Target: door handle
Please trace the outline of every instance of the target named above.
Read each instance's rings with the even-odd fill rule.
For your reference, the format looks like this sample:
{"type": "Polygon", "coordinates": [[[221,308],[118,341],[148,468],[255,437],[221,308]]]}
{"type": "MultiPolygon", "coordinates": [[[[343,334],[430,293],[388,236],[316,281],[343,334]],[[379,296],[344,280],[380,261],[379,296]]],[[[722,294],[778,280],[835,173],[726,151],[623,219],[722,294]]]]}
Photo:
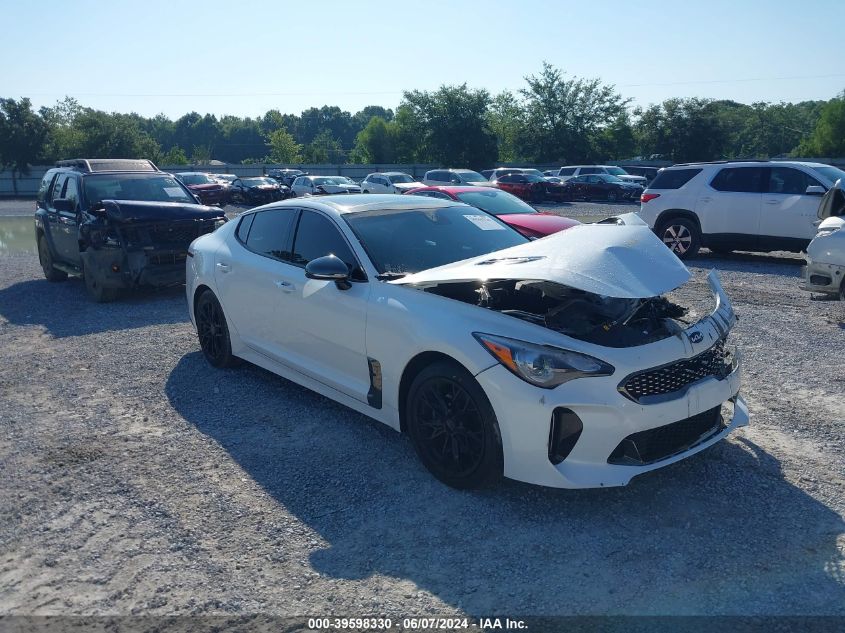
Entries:
{"type": "Polygon", "coordinates": [[[295,285],[287,281],[279,280],[274,282],[276,286],[284,292],[290,293],[295,290],[295,285]]]}
{"type": "Polygon", "coordinates": [[[230,272],[231,268],[229,264],[219,262],[215,265],[219,271],[223,273],[227,273],[230,272]]]}
{"type": "Polygon", "coordinates": [[[700,200],[703,202],[708,202],[712,201],[712,198],[708,196],[700,198],[700,200]]]}
{"type": "Polygon", "coordinates": [[[774,205],[779,203],[779,201],[777,200],[766,200],[765,203],[770,205],[774,205]]]}

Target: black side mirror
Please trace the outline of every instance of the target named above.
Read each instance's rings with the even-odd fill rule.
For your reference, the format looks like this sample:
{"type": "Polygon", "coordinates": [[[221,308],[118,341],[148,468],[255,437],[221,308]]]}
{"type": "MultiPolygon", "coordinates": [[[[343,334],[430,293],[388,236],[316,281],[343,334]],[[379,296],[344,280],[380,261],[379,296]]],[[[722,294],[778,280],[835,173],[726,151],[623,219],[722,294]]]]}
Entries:
{"type": "Polygon", "coordinates": [[[350,274],[348,266],[341,259],[334,255],[327,255],[310,261],[305,268],[306,277],[310,279],[334,281],[339,289],[344,290],[350,288],[349,278],[350,274]]]}
{"type": "Polygon", "coordinates": [[[75,202],[71,199],[64,198],[54,199],[52,203],[54,209],[59,212],[71,212],[75,211],[75,202]]]}

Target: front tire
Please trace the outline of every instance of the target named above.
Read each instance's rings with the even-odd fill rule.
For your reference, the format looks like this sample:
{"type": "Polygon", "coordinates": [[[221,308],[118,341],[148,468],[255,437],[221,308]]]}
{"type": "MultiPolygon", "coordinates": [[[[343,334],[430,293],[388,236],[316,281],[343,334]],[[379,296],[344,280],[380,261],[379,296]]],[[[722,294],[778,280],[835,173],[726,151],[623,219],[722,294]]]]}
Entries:
{"type": "Polygon", "coordinates": [[[484,392],[473,376],[457,363],[449,361],[438,361],[423,369],[412,382],[404,405],[408,432],[416,453],[425,467],[441,482],[458,489],[474,489],[488,486],[499,480],[503,473],[503,457],[500,434],[495,414],[484,392]]]}
{"type": "Polygon", "coordinates": [[[696,224],[691,219],[683,217],[675,217],[661,223],[657,231],[657,235],[672,252],[681,259],[692,258],[697,254],[701,245],[701,234],[696,224]]]}
{"type": "Polygon", "coordinates": [[[613,203],[617,202],[618,198],[618,196],[617,192],[610,190],[612,191],[608,191],[607,196],[607,201],[613,203]]]}
{"type": "Polygon", "coordinates": [[[201,348],[206,359],[212,366],[219,368],[231,367],[237,364],[237,359],[232,353],[230,336],[222,307],[214,294],[211,290],[205,290],[197,301],[195,315],[198,336],[201,348]]]}
{"type": "Polygon", "coordinates": [[[103,287],[100,281],[94,278],[83,264],[82,272],[83,279],[87,293],[92,300],[97,303],[107,303],[112,302],[118,297],[118,289],[114,288],[103,287]]]}
{"type": "Polygon", "coordinates": [[[38,240],[38,248],[39,260],[43,270],[46,279],[52,282],[65,281],[68,276],[66,272],[56,269],[53,265],[53,261],[45,235],[41,234],[38,240]]]}

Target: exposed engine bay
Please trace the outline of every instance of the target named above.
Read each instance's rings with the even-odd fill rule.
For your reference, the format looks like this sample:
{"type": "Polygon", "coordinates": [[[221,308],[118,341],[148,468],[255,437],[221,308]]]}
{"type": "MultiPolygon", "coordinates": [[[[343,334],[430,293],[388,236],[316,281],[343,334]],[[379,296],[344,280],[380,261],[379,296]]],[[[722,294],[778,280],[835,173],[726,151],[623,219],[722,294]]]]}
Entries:
{"type": "Polygon", "coordinates": [[[578,339],[605,346],[619,348],[638,346],[676,335],[693,323],[697,318],[687,319],[689,310],[662,296],[647,298],[619,298],[607,297],[547,281],[506,279],[466,282],[446,282],[424,288],[424,291],[472,304],[540,325],[578,339]]]}

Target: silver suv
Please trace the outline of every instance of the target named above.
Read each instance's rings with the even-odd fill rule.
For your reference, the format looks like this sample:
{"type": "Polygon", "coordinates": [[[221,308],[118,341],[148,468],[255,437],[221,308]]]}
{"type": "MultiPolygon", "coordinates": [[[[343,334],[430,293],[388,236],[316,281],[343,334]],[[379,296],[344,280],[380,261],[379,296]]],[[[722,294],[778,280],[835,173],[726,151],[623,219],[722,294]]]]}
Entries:
{"type": "Polygon", "coordinates": [[[662,169],[642,195],[639,215],[680,258],[693,257],[703,245],[714,252],[746,251],[803,251],[816,233],[817,211],[821,197],[839,178],[845,178],[845,171],[826,164],[792,161],[720,161],[722,162],[680,164],[662,169]]]}
{"type": "Polygon", "coordinates": [[[648,179],[642,176],[633,175],[628,173],[622,168],[617,166],[595,165],[580,165],[576,166],[565,166],[560,168],[556,175],[565,180],[577,176],[595,174],[606,174],[614,176],[624,181],[640,185],[644,187],[647,185],[648,179]]]}

